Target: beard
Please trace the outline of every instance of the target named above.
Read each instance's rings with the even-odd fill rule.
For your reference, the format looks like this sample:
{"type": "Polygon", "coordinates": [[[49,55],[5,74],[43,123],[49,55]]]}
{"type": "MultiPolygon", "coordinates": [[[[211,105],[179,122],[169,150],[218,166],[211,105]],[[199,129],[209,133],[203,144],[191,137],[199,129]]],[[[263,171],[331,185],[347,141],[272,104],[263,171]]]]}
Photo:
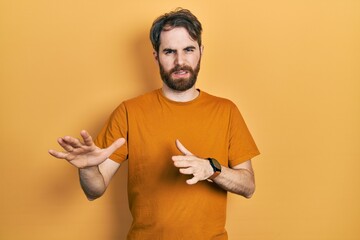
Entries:
{"type": "Polygon", "coordinates": [[[169,71],[165,71],[163,67],[159,61],[160,74],[163,82],[171,89],[177,91],[185,91],[191,88],[195,85],[200,68],[200,59],[198,63],[195,68],[196,69],[192,69],[190,66],[184,65],[183,66],[177,65],[169,71]],[[171,77],[171,74],[178,71],[182,71],[182,70],[188,72],[190,76],[187,78],[179,78],[175,79],[171,77]]]}

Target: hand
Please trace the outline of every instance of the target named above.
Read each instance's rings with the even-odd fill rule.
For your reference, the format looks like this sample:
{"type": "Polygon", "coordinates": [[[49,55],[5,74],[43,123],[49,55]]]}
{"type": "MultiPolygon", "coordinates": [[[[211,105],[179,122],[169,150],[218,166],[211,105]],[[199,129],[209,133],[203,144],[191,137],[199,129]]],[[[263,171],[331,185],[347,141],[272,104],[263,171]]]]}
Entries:
{"type": "Polygon", "coordinates": [[[195,184],[199,181],[205,180],[209,178],[213,174],[213,170],[208,160],[206,159],[199,158],[197,157],[184,147],[179,140],[176,140],[176,144],[177,148],[185,155],[181,155],[173,156],[172,159],[174,161],[174,165],[179,168],[180,173],[185,174],[193,175],[193,178],[186,180],[187,184],[195,184]]]}
{"type": "Polygon", "coordinates": [[[124,138],[117,139],[114,143],[107,148],[102,149],[96,146],[93,141],[91,136],[84,130],[80,133],[83,139],[83,143],[79,139],[68,136],[63,137],[58,139],[58,142],[66,152],[60,152],[53,150],[49,150],[49,153],[53,156],[60,159],[64,159],[73,165],[78,168],[85,168],[99,165],[103,162],[117,149],[122,146],[125,142],[124,138]]]}

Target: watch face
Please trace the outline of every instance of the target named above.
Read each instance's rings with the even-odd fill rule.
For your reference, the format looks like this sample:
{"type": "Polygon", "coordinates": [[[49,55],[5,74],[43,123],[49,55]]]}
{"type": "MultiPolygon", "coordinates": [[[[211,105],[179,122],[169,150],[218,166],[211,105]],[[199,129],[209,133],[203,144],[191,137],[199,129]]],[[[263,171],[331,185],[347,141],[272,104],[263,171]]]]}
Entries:
{"type": "Polygon", "coordinates": [[[213,163],[215,167],[216,167],[218,171],[221,171],[221,166],[217,160],[215,159],[213,159],[213,163]]]}
{"type": "Polygon", "coordinates": [[[218,171],[221,172],[221,166],[219,162],[215,159],[213,158],[209,158],[210,162],[212,163],[211,165],[215,168],[214,171],[218,171]]]}

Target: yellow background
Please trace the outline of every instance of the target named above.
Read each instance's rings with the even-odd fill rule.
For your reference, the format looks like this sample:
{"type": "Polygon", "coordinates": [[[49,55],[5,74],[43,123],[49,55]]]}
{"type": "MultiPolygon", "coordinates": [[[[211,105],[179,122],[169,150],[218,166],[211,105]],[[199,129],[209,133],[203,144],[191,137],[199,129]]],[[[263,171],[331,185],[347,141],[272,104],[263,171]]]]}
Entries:
{"type": "Polygon", "coordinates": [[[107,240],[124,239],[130,223],[126,194],[126,166],[119,171],[104,197],[94,202],[88,202],[81,192],[76,169],[63,161],[51,158],[46,149],[59,148],[56,143],[57,136],[70,135],[78,136],[81,129],[86,129],[95,136],[113,109],[122,101],[160,86],[157,66],[152,57],[152,52],[147,33],[155,17],[179,6],[191,9],[203,23],[204,30],[203,39],[205,50],[198,82],[198,87],[210,93],[232,99],[239,107],[262,153],[253,162],[256,173],[257,191],[251,201],[231,194],[229,198],[227,228],[231,239],[272,240],[360,240],[360,29],[360,0],[232,1],[167,1],[155,0],[149,1],[11,0],[0,0],[0,86],[1,126],[0,145],[1,149],[0,186],[0,239],[8,240],[27,239],[107,240]]]}

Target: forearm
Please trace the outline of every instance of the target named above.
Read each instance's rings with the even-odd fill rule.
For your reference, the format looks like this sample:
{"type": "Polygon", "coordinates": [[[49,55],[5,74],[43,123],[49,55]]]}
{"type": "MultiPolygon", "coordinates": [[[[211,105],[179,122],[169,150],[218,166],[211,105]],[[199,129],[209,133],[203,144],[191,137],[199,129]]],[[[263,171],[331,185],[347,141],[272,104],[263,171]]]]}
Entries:
{"type": "Polygon", "coordinates": [[[90,201],[100,197],[101,196],[102,196],[106,189],[106,185],[103,177],[100,171],[98,166],[94,166],[94,167],[79,169],[80,184],[85,194],[90,201]]]}
{"type": "Polygon", "coordinates": [[[223,189],[248,198],[250,198],[253,194],[255,190],[255,181],[253,172],[249,170],[245,169],[232,169],[222,166],[222,170],[221,172],[213,181],[223,189]]]}

